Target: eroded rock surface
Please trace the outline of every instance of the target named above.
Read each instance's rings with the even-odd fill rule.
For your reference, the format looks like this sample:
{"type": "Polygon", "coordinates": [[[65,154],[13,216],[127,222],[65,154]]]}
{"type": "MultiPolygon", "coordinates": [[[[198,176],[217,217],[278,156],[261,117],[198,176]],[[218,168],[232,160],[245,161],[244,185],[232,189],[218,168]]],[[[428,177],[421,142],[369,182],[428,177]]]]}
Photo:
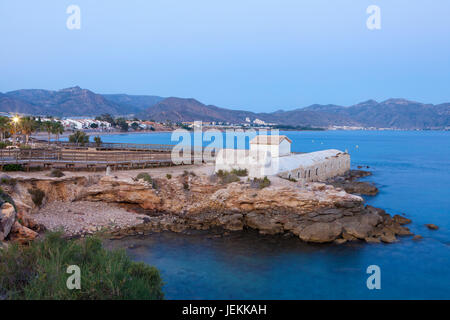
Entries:
{"type": "Polygon", "coordinates": [[[338,188],[342,188],[347,192],[353,194],[369,195],[373,196],[378,193],[378,189],[373,183],[357,181],[357,179],[371,175],[371,172],[367,171],[359,170],[351,170],[342,176],[336,177],[326,182],[338,188]]]}
{"type": "Polygon", "coordinates": [[[16,219],[16,212],[13,206],[10,203],[4,202],[0,209],[0,241],[3,241],[9,234],[14,223],[16,219]]]}
{"type": "Polygon", "coordinates": [[[396,242],[398,235],[407,235],[411,234],[408,228],[402,226],[408,219],[401,217],[393,218],[383,210],[365,205],[361,197],[346,192],[329,184],[319,183],[311,183],[304,185],[293,183],[281,185],[275,184],[263,189],[256,189],[244,178],[239,182],[221,184],[205,175],[180,175],[171,179],[153,179],[153,185],[142,180],[136,181],[130,178],[99,176],[31,179],[18,179],[12,194],[21,205],[22,210],[28,210],[31,216],[38,210],[32,200],[27,190],[31,188],[40,188],[47,194],[45,202],[62,201],[76,202],[80,201],[109,203],[136,210],[147,215],[140,223],[114,230],[112,234],[117,237],[130,234],[143,234],[154,231],[168,230],[179,232],[189,229],[199,229],[203,230],[218,227],[232,231],[248,228],[256,229],[263,234],[294,234],[304,241],[318,243],[331,242],[342,243],[347,241],[364,240],[368,242],[396,242]]]}

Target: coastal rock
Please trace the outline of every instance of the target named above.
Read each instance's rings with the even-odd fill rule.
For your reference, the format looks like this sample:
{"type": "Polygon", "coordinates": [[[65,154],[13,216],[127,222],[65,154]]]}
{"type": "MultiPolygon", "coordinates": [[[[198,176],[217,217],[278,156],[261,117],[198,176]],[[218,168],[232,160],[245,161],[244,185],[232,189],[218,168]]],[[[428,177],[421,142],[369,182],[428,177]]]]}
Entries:
{"type": "Polygon", "coordinates": [[[0,241],[2,241],[7,237],[11,230],[13,226],[16,219],[16,212],[14,208],[10,203],[6,202],[1,206],[0,213],[0,241]]]}
{"type": "Polygon", "coordinates": [[[404,217],[397,214],[395,215],[394,215],[392,219],[396,222],[402,225],[408,224],[412,222],[413,221],[409,219],[404,217]]]}
{"type": "Polygon", "coordinates": [[[244,226],[243,215],[238,213],[234,214],[224,215],[219,218],[219,223],[226,229],[231,231],[235,231],[242,230],[244,226]]]}
{"type": "Polygon", "coordinates": [[[310,242],[321,243],[330,242],[336,240],[342,231],[342,226],[339,222],[327,223],[322,223],[314,223],[304,228],[300,231],[298,235],[303,241],[310,242]]]}
{"type": "Polygon", "coordinates": [[[438,230],[439,228],[437,225],[433,224],[425,224],[426,227],[431,230],[438,230]]]}
{"type": "Polygon", "coordinates": [[[118,180],[108,176],[105,176],[99,180],[99,182],[81,191],[77,197],[77,200],[98,201],[102,201],[112,203],[122,203],[139,204],[143,209],[150,210],[155,210],[161,202],[161,200],[156,194],[154,189],[142,183],[140,183],[129,181],[118,180]]]}
{"type": "Polygon", "coordinates": [[[347,242],[347,240],[342,238],[341,238],[334,240],[334,243],[339,245],[343,244],[347,242]]]}
{"type": "Polygon", "coordinates": [[[380,238],[372,237],[368,237],[364,239],[367,243],[379,243],[381,242],[380,238]]]}
{"type": "Polygon", "coordinates": [[[38,223],[28,214],[23,211],[19,211],[18,209],[17,215],[17,219],[23,226],[28,228],[34,231],[39,232],[45,231],[47,229],[43,225],[38,223]]]}
{"type": "Polygon", "coordinates": [[[370,182],[355,181],[360,178],[371,175],[371,172],[367,171],[359,170],[350,170],[345,174],[341,176],[330,179],[327,182],[335,187],[344,189],[347,193],[356,194],[368,195],[375,196],[378,192],[378,188],[370,182]]]}
{"type": "Polygon", "coordinates": [[[381,241],[387,243],[392,243],[397,241],[397,239],[394,233],[389,231],[387,231],[383,233],[380,238],[381,241]]]}
{"type": "Polygon", "coordinates": [[[283,226],[274,219],[263,214],[255,213],[250,213],[246,215],[245,221],[248,227],[259,230],[260,234],[277,234],[283,232],[283,226]]]}
{"type": "Polygon", "coordinates": [[[340,186],[347,192],[353,194],[359,194],[375,196],[378,192],[378,188],[374,185],[372,183],[356,181],[357,182],[353,181],[354,182],[350,182],[344,183],[340,186]]]}
{"type": "Polygon", "coordinates": [[[23,226],[18,222],[16,221],[13,225],[11,229],[11,231],[9,235],[9,240],[20,243],[21,244],[26,244],[35,239],[38,235],[36,232],[28,228],[23,226]]]}
{"type": "Polygon", "coordinates": [[[369,234],[374,228],[381,220],[381,217],[377,214],[369,214],[371,213],[355,217],[345,217],[340,220],[344,227],[343,228],[346,233],[354,237],[359,239],[363,239],[367,238],[369,234]]]}
{"type": "MultiPolygon", "coordinates": [[[[171,180],[154,178],[154,184],[150,184],[127,177],[95,176],[64,177],[57,180],[50,178],[19,178],[12,198],[19,200],[24,213],[33,207],[27,190],[34,187],[45,191],[48,203],[39,210],[37,221],[47,226],[52,230],[62,225],[68,233],[80,235],[84,233],[94,233],[105,227],[110,228],[112,237],[116,237],[168,230],[175,232],[182,232],[189,229],[205,230],[218,227],[232,231],[252,228],[263,234],[284,234],[295,235],[304,241],[320,243],[337,241],[336,243],[361,240],[368,242],[396,242],[396,235],[410,235],[410,230],[400,225],[407,221],[399,218],[393,218],[382,209],[364,205],[362,198],[328,184],[320,183],[297,184],[291,183],[274,183],[264,189],[255,189],[250,182],[243,180],[230,183],[222,183],[205,175],[184,175],[174,176],[171,180]],[[190,188],[185,188],[187,182],[190,188]],[[84,215],[74,214],[79,212],[84,215]]],[[[35,215],[26,213],[22,216],[26,227],[37,231],[34,221],[35,215]]],[[[362,175],[367,173],[349,173],[347,179],[354,179],[355,175],[362,175]]]]}

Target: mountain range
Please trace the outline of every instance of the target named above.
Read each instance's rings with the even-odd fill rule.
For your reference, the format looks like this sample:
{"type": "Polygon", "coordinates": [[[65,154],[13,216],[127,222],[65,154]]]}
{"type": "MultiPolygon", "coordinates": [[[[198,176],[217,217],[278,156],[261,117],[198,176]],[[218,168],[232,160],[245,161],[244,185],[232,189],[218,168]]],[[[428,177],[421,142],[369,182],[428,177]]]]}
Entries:
{"type": "Polygon", "coordinates": [[[73,87],[56,91],[37,89],[23,89],[0,94],[0,112],[14,112],[22,114],[64,116],[93,116],[108,113],[114,115],[132,115],[138,118],[177,122],[198,120],[237,123],[244,123],[247,117],[251,120],[259,119],[269,123],[273,123],[284,126],[301,127],[360,126],[365,127],[408,129],[441,129],[450,127],[450,103],[444,103],[436,105],[421,103],[404,99],[391,99],[381,102],[370,100],[351,106],[327,105],[313,105],[288,111],[280,110],[270,113],[257,113],[241,110],[233,110],[205,104],[191,98],[164,97],[148,95],[100,94],[78,87],[73,87]]]}

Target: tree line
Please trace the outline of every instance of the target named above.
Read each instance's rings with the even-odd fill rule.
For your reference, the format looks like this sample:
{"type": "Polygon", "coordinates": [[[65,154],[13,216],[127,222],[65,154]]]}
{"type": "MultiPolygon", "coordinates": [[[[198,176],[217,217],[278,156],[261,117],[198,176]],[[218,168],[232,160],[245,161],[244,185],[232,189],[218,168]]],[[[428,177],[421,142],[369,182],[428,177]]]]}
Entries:
{"type": "Polygon", "coordinates": [[[32,134],[37,131],[46,132],[48,133],[48,142],[51,138],[51,135],[55,135],[57,141],[59,140],[59,136],[64,133],[64,127],[61,122],[53,120],[51,121],[43,121],[39,118],[36,120],[35,118],[27,116],[23,117],[18,117],[18,116],[11,118],[0,116],[0,139],[3,143],[7,138],[12,138],[12,142],[14,143],[18,142],[18,137],[25,145],[29,145],[29,139],[32,134]]]}

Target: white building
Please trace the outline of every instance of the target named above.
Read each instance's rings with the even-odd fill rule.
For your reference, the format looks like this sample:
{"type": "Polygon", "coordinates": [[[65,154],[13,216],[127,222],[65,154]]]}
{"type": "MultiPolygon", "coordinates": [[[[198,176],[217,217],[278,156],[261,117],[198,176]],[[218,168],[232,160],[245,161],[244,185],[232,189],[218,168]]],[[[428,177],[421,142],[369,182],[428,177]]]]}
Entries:
{"type": "Polygon", "coordinates": [[[218,152],[215,165],[215,171],[221,170],[228,171],[235,169],[247,169],[251,178],[277,175],[284,178],[306,181],[321,181],[339,175],[343,174],[350,169],[350,157],[348,153],[333,149],[307,153],[291,153],[291,140],[285,136],[267,136],[259,135],[250,142],[250,150],[236,149],[223,149],[218,152]]]}
{"type": "Polygon", "coordinates": [[[291,154],[291,145],[292,141],[287,137],[283,135],[278,135],[274,136],[268,135],[259,135],[250,141],[250,151],[269,151],[272,157],[277,157],[286,156],[291,154]]]}

